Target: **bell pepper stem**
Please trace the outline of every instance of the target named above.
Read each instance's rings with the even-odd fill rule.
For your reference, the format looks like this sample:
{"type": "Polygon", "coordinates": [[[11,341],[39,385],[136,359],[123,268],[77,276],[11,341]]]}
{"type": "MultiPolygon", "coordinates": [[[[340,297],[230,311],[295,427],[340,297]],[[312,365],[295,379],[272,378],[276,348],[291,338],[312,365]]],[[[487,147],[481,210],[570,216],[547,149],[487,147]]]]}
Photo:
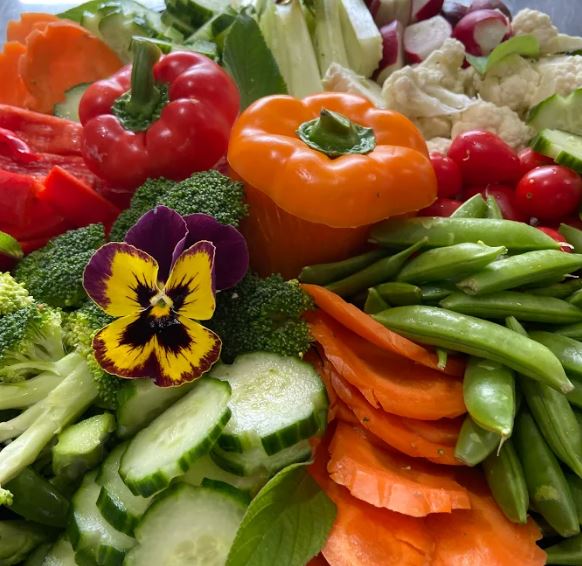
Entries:
{"type": "Polygon", "coordinates": [[[156,85],[153,68],[161,56],[161,51],[157,45],[145,39],[139,38],[135,38],[133,42],[134,59],[132,68],[130,96],[125,109],[128,115],[136,118],[141,117],[150,117],[158,106],[162,95],[161,91],[156,85]]]}

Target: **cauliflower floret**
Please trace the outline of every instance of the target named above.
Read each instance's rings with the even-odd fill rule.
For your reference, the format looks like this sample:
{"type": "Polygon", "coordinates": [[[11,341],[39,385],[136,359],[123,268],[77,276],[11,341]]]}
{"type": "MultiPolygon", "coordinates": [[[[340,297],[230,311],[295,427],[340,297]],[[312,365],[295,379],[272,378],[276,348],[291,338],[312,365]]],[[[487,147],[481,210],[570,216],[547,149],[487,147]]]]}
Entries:
{"type": "Polygon", "coordinates": [[[480,100],[474,105],[453,119],[452,134],[453,139],[462,133],[471,130],[485,130],[494,133],[515,149],[520,149],[526,146],[534,135],[534,130],[525,124],[516,113],[506,106],[497,106],[489,102],[480,100]]]}
{"type": "Polygon", "coordinates": [[[545,57],[539,60],[536,64],[536,70],[539,74],[540,80],[536,89],[529,90],[529,106],[532,107],[550,96],[557,94],[566,95],[578,88],[582,87],[582,56],[578,56],[560,55],[562,56],[545,57]]]}
{"type": "Polygon", "coordinates": [[[452,139],[444,137],[437,137],[428,140],[427,143],[428,149],[430,153],[440,153],[446,155],[452,142],[452,139]]]}
{"type": "Polygon", "coordinates": [[[465,49],[461,43],[453,39],[447,39],[440,49],[436,50],[423,62],[415,66],[407,66],[392,73],[384,83],[382,93],[388,108],[402,113],[411,118],[430,118],[455,114],[469,107],[473,101],[465,93],[465,86],[466,75],[460,72],[465,58],[465,49]]]}
{"type": "Polygon", "coordinates": [[[385,104],[381,91],[381,87],[373,81],[359,75],[352,70],[348,69],[337,63],[332,63],[329,67],[323,80],[323,84],[326,91],[341,92],[359,95],[365,97],[377,107],[384,108],[385,104]]]}
{"type": "Polygon", "coordinates": [[[413,121],[420,131],[425,139],[438,138],[436,137],[444,138],[451,137],[452,120],[450,116],[443,117],[423,118],[415,118],[413,121]]]}
{"type": "Polygon", "coordinates": [[[536,37],[540,44],[540,49],[542,54],[550,54],[570,52],[582,49],[582,38],[559,33],[558,29],[552,22],[550,16],[540,11],[529,9],[523,9],[514,18],[512,24],[512,28],[515,35],[532,35],[536,37]]]}

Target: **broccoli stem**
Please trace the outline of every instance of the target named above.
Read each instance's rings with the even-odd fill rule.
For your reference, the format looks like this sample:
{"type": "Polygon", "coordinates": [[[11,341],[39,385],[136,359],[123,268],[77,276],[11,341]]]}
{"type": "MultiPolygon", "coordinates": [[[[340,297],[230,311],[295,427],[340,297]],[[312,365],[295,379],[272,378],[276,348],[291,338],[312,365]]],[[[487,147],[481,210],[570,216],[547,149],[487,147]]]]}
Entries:
{"type": "Polygon", "coordinates": [[[31,406],[45,398],[60,382],[62,377],[52,372],[46,372],[28,380],[11,384],[0,384],[0,410],[13,409],[21,409],[31,406]]]}
{"type": "Polygon", "coordinates": [[[84,359],[77,354],[73,354],[78,358],[78,364],[74,371],[64,378],[58,386],[50,392],[46,398],[27,410],[31,410],[41,406],[41,412],[23,433],[0,452],[0,486],[15,477],[26,467],[32,464],[51,439],[62,430],[62,428],[84,412],[98,396],[97,388],[92,375],[84,359]]]}
{"type": "Polygon", "coordinates": [[[0,423],[0,442],[4,442],[18,436],[26,431],[36,420],[43,412],[43,407],[42,403],[37,403],[26,410],[19,415],[8,421],[0,423]]]}

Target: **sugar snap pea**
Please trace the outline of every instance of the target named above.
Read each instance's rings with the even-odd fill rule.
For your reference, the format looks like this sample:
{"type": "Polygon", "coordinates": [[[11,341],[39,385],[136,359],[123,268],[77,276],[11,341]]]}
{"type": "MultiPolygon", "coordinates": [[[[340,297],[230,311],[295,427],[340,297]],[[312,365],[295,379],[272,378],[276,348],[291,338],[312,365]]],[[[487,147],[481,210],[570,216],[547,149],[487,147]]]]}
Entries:
{"type": "Polygon", "coordinates": [[[539,322],[553,324],[564,324],[571,322],[582,321],[582,310],[561,299],[550,297],[539,297],[525,293],[510,291],[503,291],[489,294],[475,296],[460,292],[453,293],[439,303],[442,307],[457,312],[489,319],[505,318],[509,316],[513,316],[522,321],[539,322]]]}
{"type": "Polygon", "coordinates": [[[566,275],[582,267],[582,254],[568,254],[560,251],[550,250],[537,250],[501,259],[487,265],[480,271],[459,282],[457,286],[467,294],[484,294],[516,288],[528,283],[534,283],[550,277],[566,275]]]}
{"type": "Polygon", "coordinates": [[[529,337],[541,343],[550,349],[560,361],[566,372],[569,377],[577,377],[582,379],[582,343],[566,336],[546,331],[534,330],[529,333],[529,337]]]}
{"type": "Polygon", "coordinates": [[[570,489],[563,472],[559,464],[538,428],[531,414],[526,410],[522,409],[517,417],[514,438],[515,447],[523,468],[530,499],[534,507],[561,536],[572,536],[580,532],[577,513],[570,489]]]}
{"type": "Polygon", "coordinates": [[[574,278],[566,281],[545,286],[541,286],[527,289],[528,293],[540,296],[546,296],[564,299],[568,298],[574,293],[582,288],[582,278],[574,278]]]}
{"type": "Polygon", "coordinates": [[[524,223],[505,220],[470,218],[451,218],[417,217],[404,219],[395,218],[382,222],[372,229],[370,236],[372,241],[384,246],[409,245],[421,239],[427,237],[427,247],[441,247],[466,242],[481,242],[490,246],[504,246],[511,250],[516,251],[559,249],[559,243],[539,230],[524,223]]]}
{"type": "Polygon", "coordinates": [[[511,522],[523,524],[527,522],[527,514],[529,503],[529,496],[523,469],[511,440],[507,440],[500,449],[498,454],[493,453],[487,457],[483,463],[483,467],[488,485],[495,500],[506,516],[511,522]]]}
{"type": "Polygon", "coordinates": [[[582,409],[582,381],[575,378],[570,378],[570,381],[574,384],[574,389],[566,395],[570,404],[578,408],[582,409]]]}
{"type": "Polygon", "coordinates": [[[568,538],[545,549],[547,556],[547,564],[559,566],[578,566],[582,564],[582,534],[578,534],[578,535],[568,538]]]}
{"type": "Polygon", "coordinates": [[[569,225],[565,224],[561,224],[559,230],[559,231],[565,238],[568,243],[572,245],[576,253],[582,253],[582,231],[569,225]]]}
{"type": "Polygon", "coordinates": [[[505,324],[507,328],[517,333],[527,337],[528,333],[520,322],[514,316],[510,316],[505,319],[505,324]]]}
{"type": "Polygon", "coordinates": [[[376,288],[370,288],[364,305],[364,311],[368,314],[375,314],[389,308],[390,305],[384,300],[376,288]]]}
{"type": "Polygon", "coordinates": [[[568,302],[578,307],[582,307],[582,290],[575,291],[572,295],[567,298],[568,302]]]}
{"type": "Polygon", "coordinates": [[[479,464],[485,460],[490,454],[494,453],[501,443],[501,437],[497,434],[486,430],[477,425],[469,415],[467,415],[460,430],[455,449],[455,456],[458,460],[471,467],[479,464]]]}
{"type": "Polygon", "coordinates": [[[477,194],[466,201],[449,216],[452,218],[487,218],[487,205],[481,194],[477,194]]]}
{"type": "Polygon", "coordinates": [[[418,304],[422,301],[422,290],[418,287],[412,284],[395,281],[381,284],[376,287],[377,290],[383,299],[393,306],[400,306],[418,304]]]}
{"type": "Polygon", "coordinates": [[[428,283],[445,280],[453,280],[480,270],[493,261],[507,252],[507,248],[502,246],[492,247],[479,243],[463,243],[429,250],[420,254],[406,263],[398,275],[396,280],[417,284],[428,283]]]}
{"type": "Polygon", "coordinates": [[[418,342],[448,349],[499,362],[522,374],[567,392],[573,388],[566,376],[562,366],[553,353],[544,346],[528,338],[495,323],[437,307],[418,305],[414,306],[395,307],[374,315],[375,319],[388,328],[418,342]]]}
{"type": "Polygon", "coordinates": [[[571,492],[577,511],[579,523],[582,525],[582,479],[570,473],[566,473],[566,478],[570,488],[571,492]]]}
{"type": "Polygon", "coordinates": [[[434,285],[421,285],[422,301],[429,303],[434,302],[438,302],[445,298],[449,295],[455,290],[452,285],[442,284],[438,284],[434,285]]]}
{"type": "Polygon", "coordinates": [[[481,427],[497,434],[503,438],[507,438],[511,435],[516,410],[515,389],[515,379],[513,371],[498,362],[476,358],[470,358],[467,364],[463,381],[463,392],[465,404],[468,412],[474,421],[481,427]]]}
{"type": "Polygon", "coordinates": [[[582,431],[575,414],[565,395],[541,383],[526,379],[520,379],[520,385],[528,407],[533,415],[542,434],[556,456],[569,467],[573,472],[582,478],[582,431]]]}
{"type": "Polygon", "coordinates": [[[378,249],[337,262],[313,265],[304,267],[298,277],[301,282],[321,285],[325,285],[344,278],[365,268],[381,258],[385,257],[390,253],[385,249],[378,249]]]}
{"type": "Polygon", "coordinates": [[[426,239],[420,238],[404,250],[394,255],[382,258],[361,270],[326,286],[327,289],[341,296],[351,296],[356,294],[361,291],[379,284],[390,280],[395,277],[407,260],[417,251],[426,244],[426,239]]]}
{"type": "Polygon", "coordinates": [[[502,212],[496,199],[492,196],[488,196],[486,201],[487,207],[487,218],[494,219],[504,219],[502,212]]]}

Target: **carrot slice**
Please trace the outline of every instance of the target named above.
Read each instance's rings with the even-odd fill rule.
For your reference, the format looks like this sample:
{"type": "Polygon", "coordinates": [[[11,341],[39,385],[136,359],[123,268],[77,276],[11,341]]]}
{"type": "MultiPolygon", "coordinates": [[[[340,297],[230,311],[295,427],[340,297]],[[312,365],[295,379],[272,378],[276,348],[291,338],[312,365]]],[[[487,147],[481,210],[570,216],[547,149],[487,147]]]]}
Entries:
{"type": "Polygon", "coordinates": [[[322,312],[309,314],[310,330],[325,352],[325,356],[343,378],[357,388],[374,408],[382,407],[386,411],[396,415],[426,420],[436,420],[446,417],[456,417],[466,412],[463,399],[462,382],[459,378],[449,376],[382,349],[354,334],[322,312]]]}
{"type": "Polygon", "coordinates": [[[321,357],[316,350],[312,349],[304,355],[304,360],[311,364],[316,370],[325,386],[327,392],[329,404],[328,410],[327,421],[329,423],[335,419],[338,408],[337,406],[339,401],[337,396],[331,385],[328,373],[324,369],[324,364],[321,357]]]}
{"type": "Polygon", "coordinates": [[[36,29],[29,34],[26,41],[26,55],[21,59],[20,74],[32,97],[29,103],[31,108],[40,112],[51,112],[55,104],[64,101],[66,91],[78,84],[92,82],[109,76],[121,67],[122,63],[116,54],[102,41],[77,24],[63,20],[48,24],[44,30],[36,29]]]}
{"type": "Polygon", "coordinates": [[[20,20],[9,21],[7,25],[7,41],[14,41],[24,45],[28,36],[34,29],[43,29],[50,23],[59,21],[58,17],[52,14],[33,12],[25,12],[20,15],[20,20]]]}
{"type": "Polygon", "coordinates": [[[18,42],[14,41],[9,41],[4,46],[3,52],[0,55],[0,103],[18,106],[23,106],[26,100],[30,95],[26,86],[19,73],[20,58],[25,54],[26,50],[25,46],[18,42]]]}
{"type": "MultiPolygon", "coordinates": [[[[438,369],[438,362],[435,354],[415,343],[389,330],[365,313],[336,294],[319,285],[303,284],[303,288],[312,298],[318,307],[328,315],[360,336],[386,351],[397,354],[417,363],[431,368],[438,369]]],[[[444,371],[449,374],[459,376],[463,374],[464,366],[461,360],[451,357],[444,371]]]]}
{"type": "Polygon", "coordinates": [[[383,507],[413,517],[423,517],[433,513],[449,513],[454,509],[470,509],[470,501],[467,491],[453,479],[450,469],[407,457],[394,451],[382,450],[369,441],[362,429],[356,428],[340,422],[337,426],[330,445],[330,458],[328,469],[331,478],[336,482],[347,487],[353,496],[377,507],[383,507]]]}
{"type": "MultiPolygon", "coordinates": [[[[323,381],[329,381],[335,393],[356,417],[358,423],[392,448],[412,457],[423,457],[437,464],[462,465],[454,456],[454,451],[456,436],[451,437],[452,442],[448,442],[448,430],[442,436],[447,439],[447,443],[442,443],[438,440],[427,439],[419,431],[423,432],[433,438],[437,438],[439,429],[445,419],[438,421],[419,421],[393,415],[372,407],[365,399],[358,390],[342,379],[329,363],[324,362],[322,369],[326,377],[323,381]],[[414,428],[417,423],[425,423],[424,431],[422,425],[414,428]]],[[[340,410],[336,402],[336,413],[339,419],[345,420],[350,419],[343,408],[340,410]]],[[[443,426],[448,427],[448,423],[443,426]]]]}
{"type": "Polygon", "coordinates": [[[517,525],[507,520],[494,501],[480,477],[474,475],[469,482],[461,481],[469,490],[471,505],[471,511],[456,511],[449,515],[433,515],[426,518],[426,523],[436,542],[433,566],[513,566],[517,563],[521,566],[540,566],[545,564],[546,558],[545,552],[535,544],[541,537],[541,533],[531,518],[526,525],[517,525]]]}

